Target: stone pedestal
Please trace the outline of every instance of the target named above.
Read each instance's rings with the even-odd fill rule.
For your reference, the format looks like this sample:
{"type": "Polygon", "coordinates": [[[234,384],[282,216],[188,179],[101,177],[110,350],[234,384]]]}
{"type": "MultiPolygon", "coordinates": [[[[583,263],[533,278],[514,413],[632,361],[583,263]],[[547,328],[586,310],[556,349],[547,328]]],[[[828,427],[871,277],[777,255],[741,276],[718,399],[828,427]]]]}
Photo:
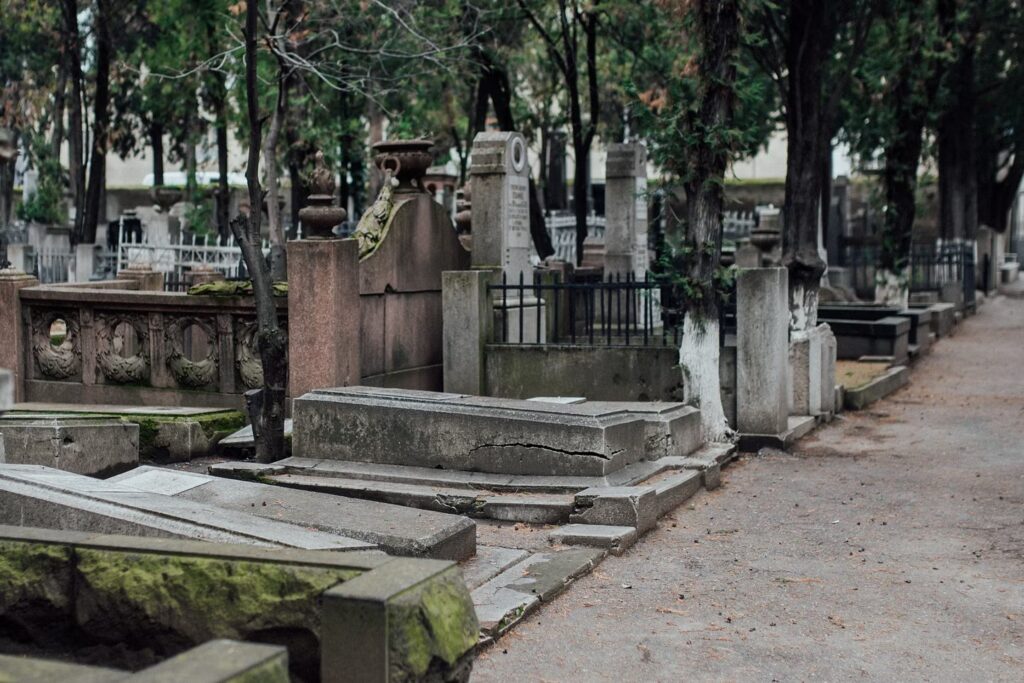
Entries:
{"type": "Polygon", "coordinates": [[[606,190],[605,273],[624,276],[631,272],[642,279],[648,265],[647,226],[647,205],[646,148],[641,143],[617,143],[609,145],[606,166],[606,190]]]}
{"type": "Polygon", "coordinates": [[[289,396],[296,397],[316,388],[347,386],[360,383],[361,323],[359,280],[358,243],[349,239],[294,240],[288,243],[289,288],[288,303],[289,337],[289,396]]]}
{"type": "Polygon", "coordinates": [[[25,366],[27,349],[22,331],[22,316],[18,290],[26,287],[38,285],[39,281],[35,277],[14,269],[0,270],[0,346],[0,367],[9,369],[13,372],[14,394],[15,402],[24,400],[23,386],[27,370],[25,366]]]}
{"type": "Polygon", "coordinates": [[[780,434],[788,429],[788,358],[789,350],[788,273],[785,268],[759,268],[740,271],[737,280],[737,428],[741,433],[758,434],[780,434]]]}
{"type": "Polygon", "coordinates": [[[525,141],[521,134],[513,132],[484,132],[474,138],[470,171],[473,189],[472,214],[472,246],[471,263],[474,268],[501,268],[511,282],[518,282],[521,272],[528,283],[532,277],[529,196],[529,171],[525,141]]]}
{"type": "Polygon", "coordinates": [[[741,244],[736,250],[735,255],[735,265],[739,268],[758,268],[761,264],[761,250],[749,242],[741,244]]]}
{"type": "Polygon", "coordinates": [[[209,283],[222,281],[226,279],[223,273],[219,271],[207,264],[200,264],[192,269],[190,274],[191,286],[195,286],[209,283]]]}
{"type": "Polygon", "coordinates": [[[833,412],[835,400],[834,391],[835,384],[836,340],[828,324],[823,323],[798,337],[791,340],[789,353],[790,375],[790,400],[789,407],[791,415],[826,415],[833,412]]]}
{"type": "Polygon", "coordinates": [[[87,282],[91,280],[96,268],[96,252],[97,246],[93,244],[77,244],[75,248],[74,282],[87,282]]]}
{"type": "Polygon", "coordinates": [[[138,283],[138,290],[143,291],[158,291],[162,292],[164,287],[164,273],[151,270],[147,265],[133,265],[121,270],[117,274],[117,280],[133,281],[138,283]]]}
{"type": "Polygon", "coordinates": [[[444,392],[480,395],[486,394],[485,346],[492,339],[493,309],[487,286],[494,276],[494,271],[479,270],[475,271],[451,271],[442,273],[443,353],[444,392]]]}

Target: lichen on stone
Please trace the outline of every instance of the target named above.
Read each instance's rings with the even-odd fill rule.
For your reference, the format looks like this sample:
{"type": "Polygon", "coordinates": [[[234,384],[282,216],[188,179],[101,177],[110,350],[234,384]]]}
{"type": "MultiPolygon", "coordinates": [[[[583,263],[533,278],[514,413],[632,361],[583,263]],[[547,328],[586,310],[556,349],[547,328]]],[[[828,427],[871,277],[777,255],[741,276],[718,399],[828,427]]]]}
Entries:
{"type": "Polygon", "coordinates": [[[26,603],[49,604],[61,610],[69,608],[71,591],[71,549],[65,546],[11,541],[0,541],[0,614],[16,605],[26,603]]]}
{"type": "Polygon", "coordinates": [[[446,668],[453,667],[475,647],[478,637],[479,625],[468,591],[455,570],[445,575],[415,587],[389,603],[389,619],[390,681],[420,681],[428,678],[428,674],[437,670],[439,662],[446,668]]]}

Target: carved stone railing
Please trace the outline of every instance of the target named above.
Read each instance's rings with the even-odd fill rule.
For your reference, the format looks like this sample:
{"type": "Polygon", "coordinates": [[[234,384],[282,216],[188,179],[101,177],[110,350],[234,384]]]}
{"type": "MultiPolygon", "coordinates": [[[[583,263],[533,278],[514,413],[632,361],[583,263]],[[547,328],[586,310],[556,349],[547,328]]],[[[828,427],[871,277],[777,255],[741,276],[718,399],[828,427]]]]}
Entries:
{"type": "MultiPolygon", "coordinates": [[[[23,401],[133,405],[179,405],[241,408],[241,393],[262,384],[262,372],[256,347],[256,317],[252,297],[211,297],[157,292],[51,286],[31,286],[20,289],[21,375],[24,379],[23,401]]],[[[282,323],[287,321],[287,301],[282,297],[277,304],[282,323]]]]}

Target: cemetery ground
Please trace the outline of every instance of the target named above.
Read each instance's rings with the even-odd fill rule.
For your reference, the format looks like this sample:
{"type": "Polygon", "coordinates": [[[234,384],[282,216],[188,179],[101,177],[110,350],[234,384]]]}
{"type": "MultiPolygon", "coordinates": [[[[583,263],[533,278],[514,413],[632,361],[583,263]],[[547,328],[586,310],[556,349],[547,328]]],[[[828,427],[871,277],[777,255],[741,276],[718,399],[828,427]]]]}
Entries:
{"type": "Polygon", "coordinates": [[[665,680],[1018,680],[1024,664],[1024,392],[1024,299],[1002,296],[988,302],[914,366],[910,385],[861,412],[849,412],[800,442],[790,454],[767,450],[727,467],[720,489],[701,493],[660,521],[659,527],[620,557],[611,557],[554,602],[541,608],[480,656],[474,668],[474,681],[665,680]]]}

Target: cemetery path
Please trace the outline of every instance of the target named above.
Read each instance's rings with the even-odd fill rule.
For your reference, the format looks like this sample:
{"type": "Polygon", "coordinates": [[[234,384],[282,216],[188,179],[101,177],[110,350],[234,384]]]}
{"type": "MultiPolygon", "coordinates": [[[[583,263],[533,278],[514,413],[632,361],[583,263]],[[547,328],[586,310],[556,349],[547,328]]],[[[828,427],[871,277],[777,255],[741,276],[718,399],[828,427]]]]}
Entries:
{"type": "Polygon", "coordinates": [[[850,413],[802,441],[791,455],[777,452],[740,461],[725,470],[721,489],[702,493],[661,521],[660,527],[623,556],[609,559],[482,654],[474,670],[473,681],[886,680],[1019,680],[1024,667],[1024,300],[1001,297],[987,303],[913,368],[911,385],[860,413],[850,413]]]}

